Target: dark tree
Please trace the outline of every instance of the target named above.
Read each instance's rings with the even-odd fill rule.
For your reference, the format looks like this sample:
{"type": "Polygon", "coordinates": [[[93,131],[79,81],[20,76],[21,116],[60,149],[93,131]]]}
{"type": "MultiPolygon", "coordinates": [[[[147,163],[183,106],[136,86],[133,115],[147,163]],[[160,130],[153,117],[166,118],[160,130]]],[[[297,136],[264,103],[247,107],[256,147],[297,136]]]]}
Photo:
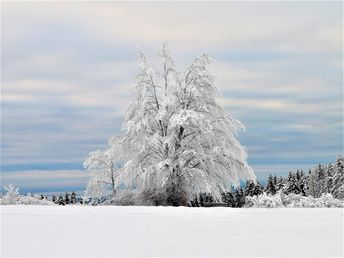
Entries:
{"type": "Polygon", "coordinates": [[[272,195],[276,194],[277,191],[276,186],[274,183],[274,177],[270,174],[268,178],[268,183],[265,189],[265,192],[268,194],[272,194],[272,195]]]}
{"type": "Polygon", "coordinates": [[[240,187],[238,187],[235,192],[234,195],[236,206],[240,208],[244,206],[245,202],[245,195],[243,189],[240,187]]]}
{"type": "Polygon", "coordinates": [[[57,200],[56,203],[60,205],[63,205],[64,207],[65,203],[64,199],[62,195],[60,195],[57,200]]]}
{"type": "Polygon", "coordinates": [[[233,194],[231,193],[233,192],[226,192],[222,194],[222,200],[226,205],[228,207],[236,207],[236,202],[233,194]]]}
{"type": "Polygon", "coordinates": [[[252,180],[248,180],[246,183],[245,187],[244,188],[244,192],[245,196],[251,196],[255,195],[253,193],[255,188],[255,184],[252,180]]]}
{"type": "Polygon", "coordinates": [[[70,197],[69,199],[69,195],[66,191],[64,199],[65,204],[70,204],[71,202],[70,197]]]}
{"type": "Polygon", "coordinates": [[[72,204],[76,204],[77,202],[77,200],[75,192],[73,191],[71,195],[71,198],[70,203],[72,204]]]}
{"type": "Polygon", "coordinates": [[[264,190],[264,188],[258,181],[256,185],[255,183],[255,186],[252,194],[254,194],[251,196],[263,194],[264,190]]]}
{"type": "Polygon", "coordinates": [[[264,192],[264,188],[263,187],[259,182],[255,183],[253,181],[249,180],[246,184],[244,190],[245,197],[248,196],[260,195],[261,194],[264,192]]]}

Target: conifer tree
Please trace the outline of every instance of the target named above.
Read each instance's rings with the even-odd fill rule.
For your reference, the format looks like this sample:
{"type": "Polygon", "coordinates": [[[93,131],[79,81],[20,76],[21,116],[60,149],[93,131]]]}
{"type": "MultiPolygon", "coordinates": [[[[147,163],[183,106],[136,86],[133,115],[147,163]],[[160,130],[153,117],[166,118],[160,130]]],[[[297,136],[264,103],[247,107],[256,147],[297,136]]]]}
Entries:
{"type": "Polygon", "coordinates": [[[71,199],[70,203],[72,204],[76,204],[77,202],[77,200],[75,192],[73,191],[71,194],[71,199]]]}
{"type": "Polygon", "coordinates": [[[236,205],[234,206],[240,208],[244,206],[245,202],[245,195],[243,189],[240,187],[238,187],[235,192],[234,196],[236,205]]]}
{"type": "Polygon", "coordinates": [[[274,183],[274,177],[270,174],[268,178],[268,182],[266,188],[265,187],[265,192],[268,194],[272,194],[272,195],[276,194],[277,191],[276,186],[274,183]]]}
{"type": "Polygon", "coordinates": [[[236,203],[235,198],[232,192],[229,191],[222,194],[222,200],[226,205],[228,207],[236,207],[236,203]]]}
{"type": "Polygon", "coordinates": [[[335,198],[344,199],[344,157],[340,156],[339,156],[336,161],[335,168],[335,172],[333,178],[333,186],[331,191],[332,193],[335,198]]]}
{"type": "Polygon", "coordinates": [[[63,205],[65,205],[65,201],[63,196],[61,195],[60,194],[56,202],[57,204],[65,206],[63,205]]]}
{"type": "Polygon", "coordinates": [[[70,197],[68,196],[70,196],[66,191],[64,199],[65,204],[70,204],[70,197]]]}

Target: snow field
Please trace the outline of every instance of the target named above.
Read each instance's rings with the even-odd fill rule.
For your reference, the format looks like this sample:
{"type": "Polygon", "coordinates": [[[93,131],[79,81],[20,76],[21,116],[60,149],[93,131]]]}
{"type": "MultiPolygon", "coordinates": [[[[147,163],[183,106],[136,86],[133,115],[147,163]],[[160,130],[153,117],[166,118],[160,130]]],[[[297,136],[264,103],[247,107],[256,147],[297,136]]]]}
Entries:
{"type": "Polygon", "coordinates": [[[338,208],[310,209],[266,209],[262,208],[238,209],[220,207],[211,208],[164,207],[76,206],[1,206],[1,256],[29,256],[33,257],[72,256],[98,257],[105,256],[219,256],[262,256],[266,257],[291,256],[343,256],[343,209],[338,208]]]}

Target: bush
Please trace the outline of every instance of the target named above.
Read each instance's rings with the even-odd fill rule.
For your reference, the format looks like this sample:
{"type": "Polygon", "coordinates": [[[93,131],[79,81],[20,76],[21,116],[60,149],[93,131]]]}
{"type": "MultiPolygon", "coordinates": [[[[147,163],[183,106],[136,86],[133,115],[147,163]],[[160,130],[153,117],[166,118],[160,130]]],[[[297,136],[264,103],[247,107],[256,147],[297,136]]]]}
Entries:
{"type": "Polygon", "coordinates": [[[40,199],[40,196],[35,196],[33,197],[29,195],[25,196],[21,196],[18,200],[16,204],[23,205],[54,205],[56,204],[48,200],[44,199],[40,199]]]}
{"type": "MultiPolygon", "coordinates": [[[[137,195],[132,192],[128,191],[124,191],[126,192],[119,193],[117,194],[109,201],[111,205],[125,206],[129,206],[136,205],[137,203],[137,195]]],[[[107,205],[109,203],[105,202],[103,204],[107,205]]]]}
{"type": "Polygon", "coordinates": [[[280,191],[274,195],[268,195],[265,193],[261,195],[257,196],[250,197],[250,196],[246,197],[245,201],[246,201],[245,207],[264,208],[277,208],[281,207],[292,208],[326,208],[324,207],[333,208],[340,208],[344,207],[343,203],[339,200],[334,198],[331,194],[324,194],[319,198],[315,198],[310,196],[308,197],[297,194],[292,194],[286,195],[280,191]]]}
{"type": "Polygon", "coordinates": [[[243,207],[255,207],[272,208],[276,208],[283,207],[283,205],[281,197],[281,193],[273,195],[267,195],[266,193],[262,193],[264,194],[256,196],[250,197],[252,196],[247,196],[245,199],[245,206],[243,207]]]}
{"type": "Polygon", "coordinates": [[[14,187],[12,184],[8,185],[8,186],[4,187],[7,192],[4,196],[0,197],[0,205],[50,205],[54,205],[54,203],[50,201],[41,198],[41,196],[37,195],[33,197],[29,194],[25,196],[23,196],[19,195],[19,188],[14,187]]]}
{"type": "Polygon", "coordinates": [[[3,205],[15,205],[17,202],[19,198],[19,188],[16,188],[14,185],[10,184],[9,185],[4,187],[6,191],[7,191],[5,195],[0,198],[0,204],[3,205]]]}
{"type": "Polygon", "coordinates": [[[165,194],[160,191],[156,189],[147,189],[143,191],[142,191],[138,199],[139,204],[143,205],[152,206],[152,205],[157,206],[161,206],[166,204],[166,194],[165,194]]]}

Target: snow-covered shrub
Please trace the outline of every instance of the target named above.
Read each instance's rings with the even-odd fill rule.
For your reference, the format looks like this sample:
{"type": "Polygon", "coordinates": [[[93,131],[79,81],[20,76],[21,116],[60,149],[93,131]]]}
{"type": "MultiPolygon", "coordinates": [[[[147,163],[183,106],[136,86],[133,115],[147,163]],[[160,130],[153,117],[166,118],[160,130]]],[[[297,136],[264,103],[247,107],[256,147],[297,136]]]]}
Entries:
{"type": "Polygon", "coordinates": [[[23,196],[19,194],[19,188],[17,188],[11,184],[9,185],[4,187],[6,191],[7,191],[5,195],[0,198],[0,204],[3,205],[17,205],[15,204],[24,205],[54,205],[54,203],[45,199],[42,200],[40,195],[33,196],[30,194],[23,196]]]}
{"type": "MultiPolygon", "coordinates": [[[[125,191],[115,195],[110,201],[110,204],[114,205],[123,206],[128,206],[137,205],[138,203],[137,198],[138,198],[136,193],[129,191],[125,191]]],[[[109,203],[105,203],[103,204],[107,204],[109,203]]]]}
{"type": "Polygon", "coordinates": [[[162,192],[155,188],[151,189],[148,188],[143,191],[142,192],[138,197],[138,199],[137,201],[139,205],[143,205],[152,206],[150,205],[159,206],[164,205],[166,204],[165,199],[166,201],[166,194],[162,192]]]}
{"type": "Polygon", "coordinates": [[[329,208],[344,207],[342,202],[339,200],[335,198],[330,194],[323,194],[321,197],[317,198],[310,196],[307,197],[295,194],[292,194],[288,195],[282,195],[282,198],[284,206],[290,208],[297,208],[301,207],[306,208],[320,208],[327,207],[329,208]]]}
{"type": "Polygon", "coordinates": [[[249,207],[276,208],[280,207],[295,208],[322,208],[326,207],[331,208],[337,208],[344,207],[343,203],[339,200],[335,198],[330,194],[324,194],[319,198],[315,198],[311,196],[306,197],[298,194],[291,194],[287,195],[281,192],[281,191],[274,195],[268,195],[264,194],[257,196],[250,197],[250,196],[246,197],[245,201],[246,201],[245,207],[249,207]]]}
{"type": "Polygon", "coordinates": [[[7,191],[5,195],[0,198],[0,204],[3,205],[12,205],[16,204],[19,198],[19,188],[16,188],[14,185],[10,184],[9,185],[4,187],[6,191],[7,191]]]}
{"type": "Polygon", "coordinates": [[[263,195],[256,196],[250,197],[252,196],[247,196],[245,199],[245,207],[257,207],[272,208],[276,208],[283,207],[283,206],[280,194],[272,195],[268,195],[265,193],[261,194],[263,195]]]}
{"type": "Polygon", "coordinates": [[[40,197],[38,196],[25,195],[27,196],[23,196],[19,197],[19,198],[16,204],[25,205],[54,205],[56,204],[48,200],[44,199],[40,199],[40,197]]]}

